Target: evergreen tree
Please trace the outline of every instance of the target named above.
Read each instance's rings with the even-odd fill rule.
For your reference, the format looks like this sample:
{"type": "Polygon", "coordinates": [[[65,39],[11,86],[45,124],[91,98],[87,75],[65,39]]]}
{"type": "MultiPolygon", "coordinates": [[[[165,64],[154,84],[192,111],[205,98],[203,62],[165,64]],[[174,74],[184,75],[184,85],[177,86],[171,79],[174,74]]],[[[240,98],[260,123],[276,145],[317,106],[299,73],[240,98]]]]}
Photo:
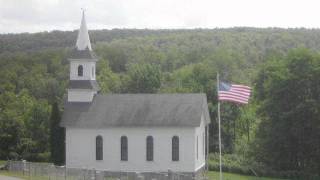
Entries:
{"type": "Polygon", "coordinates": [[[52,106],[52,108],[50,120],[50,145],[51,157],[51,161],[55,164],[60,165],[65,163],[65,141],[64,143],[65,137],[65,132],[64,128],[60,127],[59,123],[61,118],[59,108],[57,102],[54,102],[52,106]]]}

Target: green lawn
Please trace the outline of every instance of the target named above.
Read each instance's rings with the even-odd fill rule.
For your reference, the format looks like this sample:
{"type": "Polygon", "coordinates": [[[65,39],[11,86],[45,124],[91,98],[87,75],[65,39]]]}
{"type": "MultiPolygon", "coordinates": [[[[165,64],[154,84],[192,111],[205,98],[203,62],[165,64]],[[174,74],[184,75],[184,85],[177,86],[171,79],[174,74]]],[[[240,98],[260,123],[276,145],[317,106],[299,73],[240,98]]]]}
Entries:
{"type": "MultiPolygon", "coordinates": [[[[28,176],[24,176],[22,173],[16,172],[4,171],[0,171],[0,175],[11,176],[12,177],[16,177],[27,180],[29,179],[28,176]]],[[[39,180],[41,179],[37,179],[35,180],[39,180]]]]}
{"type": "Polygon", "coordinates": [[[1,160],[0,161],[0,166],[4,165],[7,161],[1,160]]]}
{"type": "MultiPolygon", "coordinates": [[[[28,175],[24,175],[20,172],[15,172],[5,171],[1,171],[0,169],[0,175],[15,177],[20,178],[24,180],[46,180],[50,179],[46,176],[45,177],[43,176],[35,176],[29,177],[28,175]]],[[[62,179],[64,180],[64,178],[55,178],[53,179],[58,180],[62,179]]]]}
{"type": "MultiPolygon", "coordinates": [[[[285,180],[283,179],[274,178],[260,177],[248,176],[235,174],[229,173],[223,173],[223,180],[285,180]]],[[[210,170],[209,175],[210,180],[219,180],[219,172],[211,171],[210,170]]]]}

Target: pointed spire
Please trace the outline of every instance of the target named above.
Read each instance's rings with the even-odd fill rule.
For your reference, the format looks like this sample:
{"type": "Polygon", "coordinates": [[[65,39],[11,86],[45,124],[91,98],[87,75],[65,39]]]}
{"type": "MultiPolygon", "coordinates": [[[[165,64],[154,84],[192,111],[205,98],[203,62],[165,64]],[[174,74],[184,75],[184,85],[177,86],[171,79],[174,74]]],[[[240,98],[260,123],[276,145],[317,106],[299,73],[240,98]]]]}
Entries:
{"type": "Polygon", "coordinates": [[[76,45],[77,50],[85,50],[87,47],[90,51],[92,50],[89,36],[87,27],[85,19],[85,14],[83,9],[82,15],[82,19],[81,24],[78,35],[76,45]]]}

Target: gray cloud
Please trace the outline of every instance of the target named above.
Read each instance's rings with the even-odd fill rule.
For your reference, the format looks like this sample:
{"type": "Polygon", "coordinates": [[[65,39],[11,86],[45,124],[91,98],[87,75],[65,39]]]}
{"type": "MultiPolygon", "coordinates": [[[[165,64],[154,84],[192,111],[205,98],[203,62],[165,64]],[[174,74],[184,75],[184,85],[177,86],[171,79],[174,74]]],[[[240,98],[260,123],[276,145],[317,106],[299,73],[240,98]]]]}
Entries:
{"type": "Polygon", "coordinates": [[[92,24],[107,28],[109,27],[126,26],[126,16],[121,4],[121,1],[110,1],[108,2],[100,0],[84,1],[71,1],[49,0],[44,1],[34,0],[12,0],[10,1],[0,0],[0,33],[19,32],[32,32],[57,29],[64,30],[70,30],[78,28],[81,16],[81,8],[85,8],[89,26],[92,24]]]}

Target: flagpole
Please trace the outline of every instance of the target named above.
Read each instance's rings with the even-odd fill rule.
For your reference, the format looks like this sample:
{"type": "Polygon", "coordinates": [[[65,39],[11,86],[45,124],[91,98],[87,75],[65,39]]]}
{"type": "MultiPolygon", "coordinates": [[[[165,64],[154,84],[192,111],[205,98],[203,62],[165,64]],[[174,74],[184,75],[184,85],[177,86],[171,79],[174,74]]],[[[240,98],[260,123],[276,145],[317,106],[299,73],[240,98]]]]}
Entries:
{"type": "MultiPolygon", "coordinates": [[[[218,97],[218,120],[219,136],[219,157],[220,173],[220,180],[222,180],[222,162],[221,147],[221,127],[220,112],[220,102],[218,97]]],[[[217,73],[217,94],[219,97],[219,73],[217,73]]]]}

